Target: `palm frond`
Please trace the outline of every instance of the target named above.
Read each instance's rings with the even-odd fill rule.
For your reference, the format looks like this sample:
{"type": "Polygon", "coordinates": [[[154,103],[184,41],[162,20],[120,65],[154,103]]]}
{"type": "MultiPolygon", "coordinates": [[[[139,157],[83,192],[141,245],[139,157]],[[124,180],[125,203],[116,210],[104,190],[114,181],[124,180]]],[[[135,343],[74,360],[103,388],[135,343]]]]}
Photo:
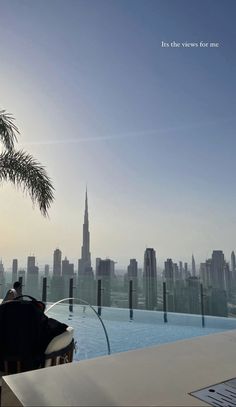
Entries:
{"type": "Polygon", "coordinates": [[[19,151],[11,150],[9,151],[5,151],[0,154],[0,183],[3,181],[11,181],[14,185],[22,188],[24,192],[28,192],[33,202],[33,203],[38,205],[41,212],[45,217],[48,213],[48,210],[54,198],[53,195],[53,187],[51,181],[42,165],[38,162],[29,154],[24,151],[19,151]]]}
{"type": "Polygon", "coordinates": [[[6,149],[11,151],[14,147],[14,143],[17,142],[17,136],[19,133],[19,131],[17,127],[14,123],[14,117],[10,114],[5,112],[7,111],[4,110],[0,111],[0,140],[3,144],[6,149]]]}

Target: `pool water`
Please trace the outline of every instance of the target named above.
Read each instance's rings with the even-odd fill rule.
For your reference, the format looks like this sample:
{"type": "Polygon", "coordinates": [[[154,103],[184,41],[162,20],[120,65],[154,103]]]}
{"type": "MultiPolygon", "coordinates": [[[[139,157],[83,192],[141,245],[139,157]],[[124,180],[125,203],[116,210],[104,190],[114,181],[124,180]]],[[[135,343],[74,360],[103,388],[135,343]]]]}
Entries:
{"type": "MultiPolygon", "coordinates": [[[[236,329],[236,319],[232,318],[228,318],[205,316],[205,328],[202,327],[202,319],[200,315],[168,313],[168,322],[164,324],[163,317],[163,312],[155,311],[133,310],[133,319],[130,319],[130,314],[128,309],[109,308],[102,308],[101,317],[106,328],[110,343],[111,353],[123,352],[134,349],[142,348],[194,337],[201,336],[224,331],[232,329],[236,329]]],[[[105,334],[102,325],[94,311],[89,306],[79,305],[73,305],[73,312],[69,312],[69,304],[62,303],[53,307],[47,314],[48,316],[59,320],[73,327],[75,331],[74,336],[77,343],[77,351],[73,360],[80,360],[108,354],[108,349],[105,334]]]]}

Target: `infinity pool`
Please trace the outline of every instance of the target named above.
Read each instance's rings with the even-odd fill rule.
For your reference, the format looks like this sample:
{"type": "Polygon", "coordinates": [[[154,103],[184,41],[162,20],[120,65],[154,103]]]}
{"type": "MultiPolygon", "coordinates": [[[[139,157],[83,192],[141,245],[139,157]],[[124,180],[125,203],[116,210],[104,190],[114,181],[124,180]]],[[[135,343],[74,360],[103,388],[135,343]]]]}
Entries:
{"type": "MultiPolygon", "coordinates": [[[[163,317],[163,312],[156,311],[134,310],[132,319],[130,319],[130,314],[128,309],[109,308],[102,308],[101,317],[106,328],[110,343],[111,353],[121,352],[175,341],[224,331],[232,329],[236,329],[236,319],[232,318],[213,317],[205,316],[205,328],[202,327],[202,319],[200,315],[168,313],[168,322],[164,324],[163,317]]],[[[49,310],[47,316],[55,318],[73,327],[75,331],[74,337],[77,342],[77,351],[75,355],[74,360],[86,359],[108,354],[108,350],[106,338],[102,325],[94,311],[89,306],[77,305],[73,305],[73,312],[69,311],[69,304],[61,303],[49,310]]]]}

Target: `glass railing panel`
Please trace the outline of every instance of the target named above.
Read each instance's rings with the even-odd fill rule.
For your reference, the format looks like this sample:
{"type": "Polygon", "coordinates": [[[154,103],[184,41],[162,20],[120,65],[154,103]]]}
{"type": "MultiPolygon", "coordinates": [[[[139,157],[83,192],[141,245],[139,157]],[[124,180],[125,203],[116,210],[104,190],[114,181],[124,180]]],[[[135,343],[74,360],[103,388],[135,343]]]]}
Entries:
{"type": "Polygon", "coordinates": [[[73,299],[73,306],[71,300],[63,300],[54,304],[48,304],[46,312],[47,316],[58,320],[74,328],[74,337],[77,350],[74,356],[74,361],[78,360],[87,359],[99,356],[110,354],[110,348],[109,339],[103,322],[97,314],[95,309],[89,305],[84,303],[80,300],[73,299]]]}
{"type": "Polygon", "coordinates": [[[230,303],[225,290],[204,285],[198,277],[190,277],[187,279],[178,279],[164,278],[159,275],[155,278],[144,279],[139,276],[138,278],[128,278],[126,275],[102,276],[98,279],[93,276],[80,278],[74,275],[73,279],[72,290],[70,290],[70,278],[59,276],[48,277],[45,285],[46,291],[43,290],[43,279],[40,280],[40,289],[33,295],[33,288],[26,284],[23,288],[24,293],[29,293],[39,299],[42,299],[45,293],[46,301],[53,302],[71,296],[78,298],[82,298],[89,303],[93,305],[100,305],[104,307],[141,309],[171,312],[190,314],[199,314],[221,316],[234,316],[236,307],[232,301],[230,303]]]}
{"type": "MultiPolygon", "coordinates": [[[[84,294],[80,298],[91,303],[94,310],[87,305],[75,301],[73,312],[69,312],[69,301],[57,305],[49,311],[48,315],[60,320],[75,328],[75,338],[78,343],[78,352],[74,360],[78,360],[108,354],[107,338],[104,332],[103,323],[109,339],[111,353],[126,351],[175,341],[224,331],[236,328],[236,318],[224,318],[225,312],[225,293],[221,290],[203,287],[201,292],[201,281],[197,278],[191,278],[187,280],[165,280],[161,277],[148,279],[149,281],[130,279],[120,276],[117,280],[115,276],[110,280],[102,277],[100,284],[97,279],[86,278],[73,280],[73,295],[84,294]],[[215,316],[209,315],[213,311],[215,316]],[[217,301],[223,298],[223,302],[217,301]]],[[[62,292],[65,296],[69,292],[69,279],[66,283],[59,279],[52,290],[52,282],[48,284],[47,298],[55,301],[62,292]]]]}
{"type": "Polygon", "coordinates": [[[168,322],[164,323],[163,311],[134,310],[130,319],[130,310],[126,309],[107,307],[101,307],[101,316],[108,332],[111,348],[111,352],[118,352],[158,345],[169,342],[174,342],[183,339],[188,339],[199,336],[222,332],[231,329],[236,329],[236,319],[232,318],[214,317],[206,316],[205,327],[202,327],[202,322],[201,315],[174,313],[168,313],[168,322]]]}

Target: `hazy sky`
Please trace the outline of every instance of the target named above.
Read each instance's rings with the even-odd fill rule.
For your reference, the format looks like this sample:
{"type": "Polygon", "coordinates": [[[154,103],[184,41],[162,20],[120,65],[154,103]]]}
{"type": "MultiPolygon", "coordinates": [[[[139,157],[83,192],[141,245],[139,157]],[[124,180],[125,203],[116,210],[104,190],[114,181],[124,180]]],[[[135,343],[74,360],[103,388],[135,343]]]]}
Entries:
{"type": "Polygon", "coordinates": [[[236,0],[27,0],[0,0],[0,107],[14,114],[21,133],[19,148],[24,148],[45,165],[56,189],[55,201],[50,211],[50,219],[44,219],[36,207],[33,211],[30,199],[9,185],[3,184],[0,191],[0,256],[8,268],[13,257],[17,257],[23,267],[28,255],[34,253],[40,265],[52,261],[53,250],[57,247],[73,262],[80,258],[85,189],[88,185],[89,214],[92,257],[110,257],[118,262],[117,267],[126,266],[130,258],[136,258],[142,266],[145,247],[155,247],[158,264],[168,257],[178,260],[190,261],[193,252],[197,263],[209,257],[213,249],[222,249],[229,260],[230,251],[236,248],[236,159],[235,114],[236,0]],[[219,42],[219,48],[161,48],[161,41],[172,42],[219,42]]]}

